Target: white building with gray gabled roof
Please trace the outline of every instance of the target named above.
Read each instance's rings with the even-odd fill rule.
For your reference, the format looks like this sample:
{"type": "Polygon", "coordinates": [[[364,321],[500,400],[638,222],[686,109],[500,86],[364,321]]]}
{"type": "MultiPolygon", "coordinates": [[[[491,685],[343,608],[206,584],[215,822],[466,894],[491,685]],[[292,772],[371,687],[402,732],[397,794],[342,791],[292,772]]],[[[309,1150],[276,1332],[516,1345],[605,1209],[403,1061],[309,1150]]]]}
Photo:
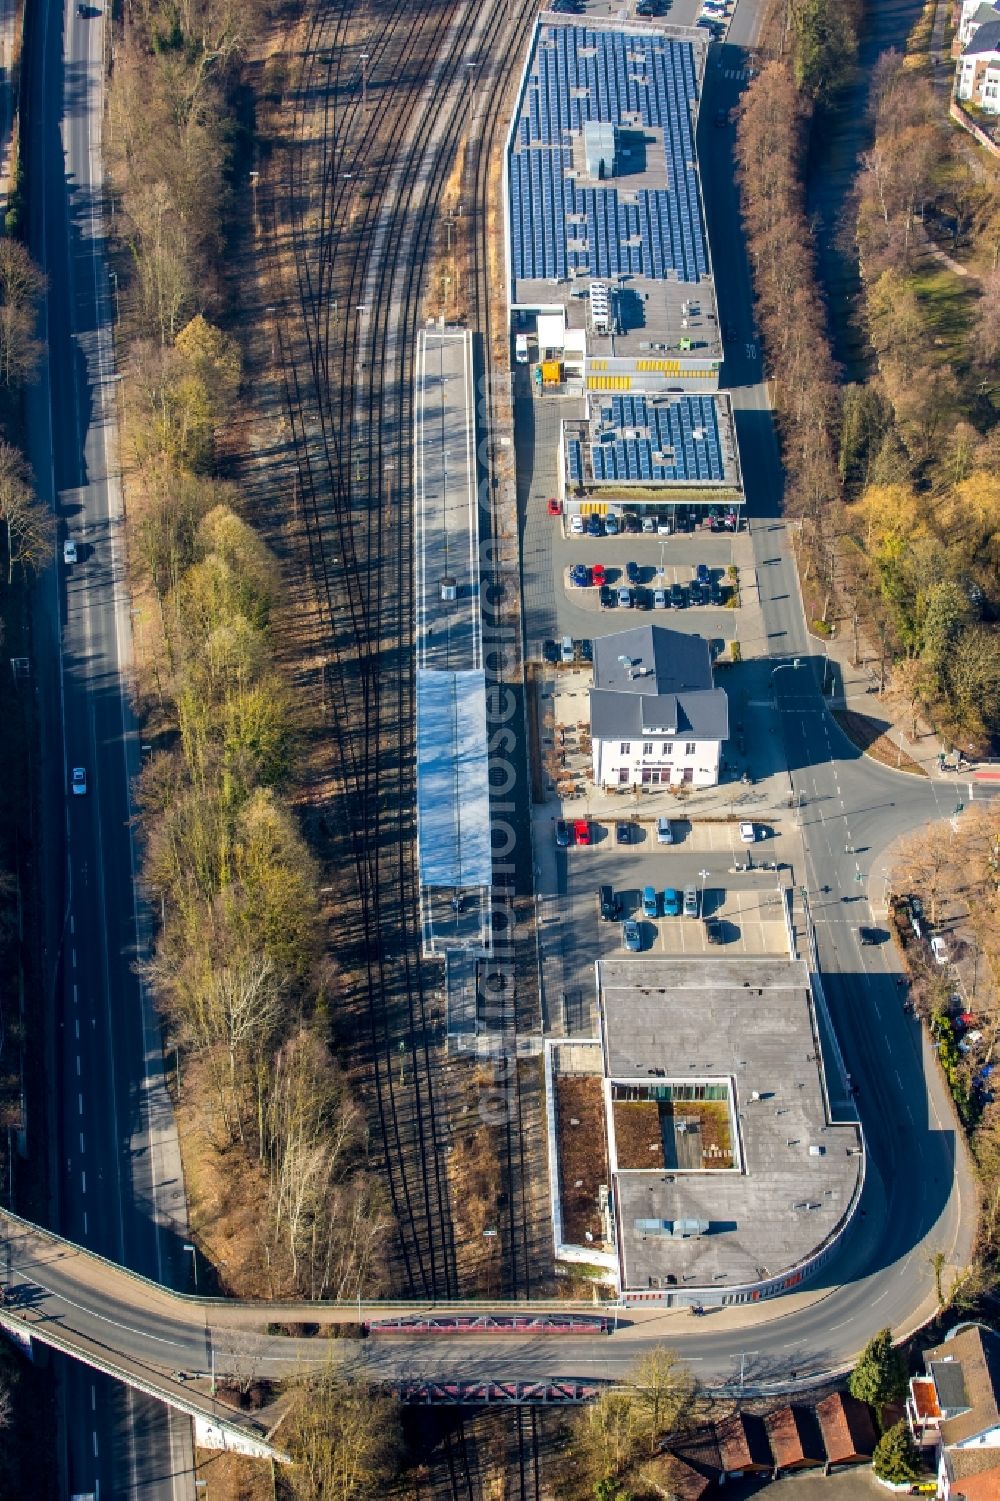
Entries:
{"type": "Polygon", "coordinates": [[[725,691],[714,686],[709,644],[701,638],[650,624],[606,636],[594,641],[593,685],[590,702],[594,784],[604,788],[676,785],[712,786],[718,783],[722,742],[728,738],[728,705],[725,691]]]}

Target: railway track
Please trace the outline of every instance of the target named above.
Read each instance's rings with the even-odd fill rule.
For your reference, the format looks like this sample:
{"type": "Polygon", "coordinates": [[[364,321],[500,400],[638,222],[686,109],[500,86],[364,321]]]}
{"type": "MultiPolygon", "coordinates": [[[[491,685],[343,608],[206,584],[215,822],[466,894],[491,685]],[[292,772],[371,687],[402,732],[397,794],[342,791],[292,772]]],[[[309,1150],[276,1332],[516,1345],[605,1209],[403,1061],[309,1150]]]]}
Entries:
{"type": "MultiPolygon", "coordinates": [[[[357,894],[357,955],[363,970],[375,1101],[391,1202],[398,1227],[401,1278],[415,1295],[446,1297],[459,1292],[433,1051],[439,1046],[420,954],[414,822],[414,746],[412,464],[412,361],[423,284],[434,235],[436,207],[467,123],[467,65],[482,69],[502,38],[518,46],[530,24],[530,4],[480,14],[469,0],[444,0],[418,18],[400,2],[372,15],[368,42],[355,40],[360,8],[344,3],[319,7],[310,19],[295,95],[294,139],[284,183],[276,184],[269,214],[272,300],[278,310],[276,339],[296,476],[296,503],[331,645],[329,728],[357,894]],[[282,197],[294,248],[295,277],[291,288],[281,277],[277,251],[282,197]],[[318,141],[311,138],[317,97],[321,99],[318,141]]],[[[504,1127],[505,1174],[504,1293],[531,1293],[531,1258],[524,1215],[525,1165],[519,1086],[504,1127]]],[[[476,198],[484,225],[489,166],[501,119],[502,90],[493,90],[475,152],[476,198]]],[[[474,320],[491,348],[485,255],[475,235],[474,320]]],[[[516,988],[504,1023],[516,1032],[516,988]]]]}

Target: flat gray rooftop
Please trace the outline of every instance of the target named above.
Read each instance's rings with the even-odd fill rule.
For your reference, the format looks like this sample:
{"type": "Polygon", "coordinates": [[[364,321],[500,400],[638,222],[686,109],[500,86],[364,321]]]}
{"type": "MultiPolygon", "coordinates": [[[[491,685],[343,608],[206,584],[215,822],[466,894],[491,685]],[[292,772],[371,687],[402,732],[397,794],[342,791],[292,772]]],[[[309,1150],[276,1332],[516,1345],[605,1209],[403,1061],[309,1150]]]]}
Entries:
{"type": "Polygon", "coordinates": [[[467,330],[427,328],[418,333],[416,372],[415,449],[416,566],[417,577],[416,644],[418,663],[423,668],[455,672],[481,667],[481,639],[476,445],[471,336],[467,330]],[[454,580],[454,599],[442,599],[442,580],[454,580]]]}
{"type": "Polygon", "coordinates": [[[805,963],[780,958],[651,958],[614,958],[598,962],[598,984],[607,1077],[644,1083],[730,1080],[744,1171],[708,1170],[694,1173],[635,1171],[618,1173],[615,1178],[624,1285],[631,1290],[658,1287],[721,1289],[778,1275],[808,1257],[832,1234],[849,1208],[861,1170],[860,1137],[856,1126],[829,1123],[805,963]],[[640,1220],[708,1220],[709,1233],[690,1239],[675,1239],[637,1227],[640,1220]]]}

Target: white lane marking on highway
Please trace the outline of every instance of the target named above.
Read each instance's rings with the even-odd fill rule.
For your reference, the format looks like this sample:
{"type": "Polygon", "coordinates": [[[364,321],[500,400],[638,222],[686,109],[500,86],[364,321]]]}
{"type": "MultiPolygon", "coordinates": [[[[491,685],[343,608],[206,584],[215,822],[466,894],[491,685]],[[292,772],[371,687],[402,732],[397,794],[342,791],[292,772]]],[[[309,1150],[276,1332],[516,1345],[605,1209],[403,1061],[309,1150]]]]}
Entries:
{"type": "Polygon", "coordinates": [[[71,913],[69,920],[70,933],[75,936],[75,918],[71,913]]]}
{"type": "Polygon", "coordinates": [[[82,1117],[83,1111],[83,1100],[82,1093],[78,1092],[78,1112],[82,1117]]]}
{"type": "Polygon", "coordinates": [[[85,1196],[86,1192],[86,1174],[85,1170],[81,1170],[81,1174],[82,1192],[85,1196]]]}
{"type": "Polygon", "coordinates": [[[76,1072],[78,1079],[81,1075],[81,1062],[78,1054],[76,1057],[76,1072]]]}
{"type": "Polygon", "coordinates": [[[75,1037],[78,1042],[80,1034],[79,1029],[79,1020],[77,1017],[74,1024],[75,1026],[75,1037]]]}
{"type": "Polygon", "coordinates": [[[84,1210],[83,1215],[83,1221],[84,1235],[88,1234],[88,1215],[86,1210],[84,1210]]]}
{"type": "Polygon", "coordinates": [[[92,1432],[93,1453],[95,1458],[98,1456],[98,1439],[96,1430],[92,1432]]]}
{"type": "MultiPolygon", "coordinates": [[[[177,1348],[181,1348],[177,1341],[149,1333],[147,1329],[130,1325],[110,1318],[57,1292],[51,1287],[39,1281],[17,1266],[17,1269],[27,1284],[34,1286],[56,1301],[83,1314],[87,1317],[134,1335],[141,1335],[145,1340],[177,1348]]],[[[84,1227],[86,1232],[87,1224],[87,1216],[84,1210],[84,1227]]],[[[29,1263],[33,1268],[36,1263],[29,1263]]]]}
{"type": "Polygon", "coordinates": [[[73,1004],[76,1005],[78,1004],[78,988],[75,983],[73,986],[73,1004]]]}
{"type": "Polygon", "coordinates": [[[92,1382],[91,1387],[91,1405],[92,1411],[96,1411],[96,1387],[92,1382]]]}
{"type": "Polygon", "coordinates": [[[81,1154],[85,1154],[85,1142],[84,1133],[81,1131],[79,1134],[80,1150],[81,1154]]]}
{"type": "Polygon", "coordinates": [[[77,964],[77,955],[75,947],[71,951],[71,960],[72,968],[76,970],[77,964]]]}

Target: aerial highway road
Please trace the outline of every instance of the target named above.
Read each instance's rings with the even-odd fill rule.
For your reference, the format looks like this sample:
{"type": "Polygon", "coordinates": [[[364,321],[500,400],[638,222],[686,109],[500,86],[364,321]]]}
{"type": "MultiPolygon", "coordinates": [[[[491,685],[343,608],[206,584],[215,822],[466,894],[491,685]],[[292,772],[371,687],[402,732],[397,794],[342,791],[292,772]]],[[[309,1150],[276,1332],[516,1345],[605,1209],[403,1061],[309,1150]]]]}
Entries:
{"type": "MultiPolygon", "coordinates": [[[[41,857],[46,895],[46,999],[51,1003],[50,1160],[53,1184],[52,1223],[81,1243],[160,1279],[184,1285],[182,1241],[170,1221],[183,1222],[183,1193],[163,1081],[157,1027],[133,969],[141,944],[129,787],[138,765],[138,742],[126,695],[131,625],[124,580],[123,502],[117,467],[111,289],[106,261],[101,151],[105,24],[103,9],[47,0],[36,8],[27,64],[31,122],[26,164],[30,201],[30,244],[49,281],[42,320],[46,354],[42,375],[30,397],[30,455],[40,492],[51,502],[58,525],[52,563],[35,592],[32,667],[41,727],[41,857]],[[72,769],[82,768],[85,791],[70,793],[72,769]],[[63,565],[65,539],[76,542],[77,562],[63,565]]],[[[194,1495],[189,1424],[148,1399],[68,1362],[60,1385],[65,1436],[64,1477],[69,1492],[165,1497],[194,1495]]]]}

